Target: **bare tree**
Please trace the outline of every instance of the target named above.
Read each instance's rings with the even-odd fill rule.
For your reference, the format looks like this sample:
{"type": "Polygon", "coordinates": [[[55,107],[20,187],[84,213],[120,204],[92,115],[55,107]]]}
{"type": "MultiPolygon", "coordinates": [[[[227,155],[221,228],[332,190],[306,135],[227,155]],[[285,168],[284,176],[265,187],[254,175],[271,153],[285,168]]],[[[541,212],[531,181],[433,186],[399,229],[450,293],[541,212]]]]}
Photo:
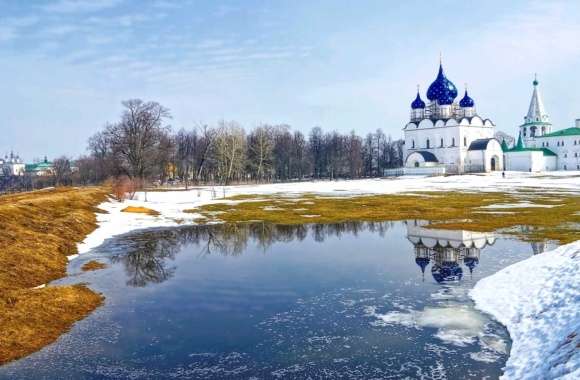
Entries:
{"type": "Polygon", "coordinates": [[[251,132],[248,137],[248,164],[256,180],[260,181],[264,180],[265,174],[267,173],[269,177],[272,166],[274,142],[273,127],[268,125],[260,125],[251,132]]]}
{"type": "Polygon", "coordinates": [[[63,156],[58,158],[53,161],[53,168],[56,186],[70,185],[71,181],[71,166],[70,161],[67,157],[63,156]]]}
{"type": "Polygon", "coordinates": [[[216,139],[218,132],[215,128],[211,128],[206,125],[197,128],[199,132],[199,138],[196,140],[196,144],[194,145],[195,157],[195,162],[197,163],[196,174],[196,180],[199,181],[202,179],[204,170],[211,158],[210,159],[211,154],[214,150],[216,139]]]}
{"type": "Polygon", "coordinates": [[[119,123],[108,125],[105,131],[107,141],[114,156],[121,170],[130,177],[143,181],[151,172],[158,157],[157,152],[163,133],[169,128],[163,125],[170,114],[168,109],[155,102],[144,102],[138,98],[121,102],[125,108],[123,112],[119,123]]]}
{"type": "Polygon", "coordinates": [[[220,181],[224,184],[228,184],[234,176],[240,177],[244,165],[245,151],[245,133],[242,127],[235,122],[228,122],[222,121],[219,125],[215,142],[217,163],[218,163],[218,174],[220,181]]]}

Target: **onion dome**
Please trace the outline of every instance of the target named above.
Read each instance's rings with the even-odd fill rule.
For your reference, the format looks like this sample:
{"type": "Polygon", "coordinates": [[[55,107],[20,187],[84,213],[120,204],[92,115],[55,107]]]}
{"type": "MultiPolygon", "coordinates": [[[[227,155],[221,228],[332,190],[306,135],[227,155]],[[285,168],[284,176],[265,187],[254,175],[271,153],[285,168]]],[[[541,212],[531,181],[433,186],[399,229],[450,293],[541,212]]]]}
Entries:
{"type": "Polygon", "coordinates": [[[443,71],[442,65],[440,63],[439,71],[436,79],[429,87],[427,93],[427,98],[431,101],[436,101],[440,105],[451,105],[458,94],[457,89],[453,83],[446,78],[443,71]]]}
{"type": "Polygon", "coordinates": [[[426,105],[424,101],[422,100],[420,96],[419,91],[417,91],[417,95],[414,101],[411,103],[411,107],[413,110],[418,109],[425,109],[426,105]]]}
{"type": "Polygon", "coordinates": [[[466,88],[464,97],[460,100],[459,105],[463,108],[474,107],[474,102],[472,98],[468,95],[467,89],[466,88]]]}

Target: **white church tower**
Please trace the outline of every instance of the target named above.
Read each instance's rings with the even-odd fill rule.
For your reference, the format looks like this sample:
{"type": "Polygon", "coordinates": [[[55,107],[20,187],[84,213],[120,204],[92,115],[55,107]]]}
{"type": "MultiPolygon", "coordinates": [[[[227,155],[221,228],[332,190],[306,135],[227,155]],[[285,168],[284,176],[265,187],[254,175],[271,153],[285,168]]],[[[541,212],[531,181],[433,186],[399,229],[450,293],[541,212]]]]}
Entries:
{"type": "Polygon", "coordinates": [[[520,135],[522,136],[525,146],[530,147],[536,147],[536,138],[546,135],[552,132],[552,125],[549,117],[545,110],[539,89],[539,83],[536,76],[533,82],[533,92],[527,115],[524,118],[524,123],[519,128],[520,135]]]}

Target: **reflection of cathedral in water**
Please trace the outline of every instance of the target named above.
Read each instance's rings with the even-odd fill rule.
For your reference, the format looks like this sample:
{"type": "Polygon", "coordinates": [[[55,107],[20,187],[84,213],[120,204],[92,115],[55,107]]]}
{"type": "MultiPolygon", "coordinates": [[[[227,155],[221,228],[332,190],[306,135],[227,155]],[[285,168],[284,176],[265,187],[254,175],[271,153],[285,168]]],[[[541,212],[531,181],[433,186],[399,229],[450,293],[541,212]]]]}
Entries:
{"type": "Polygon", "coordinates": [[[455,281],[460,280],[463,275],[463,265],[472,273],[479,262],[481,249],[488,245],[493,245],[495,241],[495,234],[457,230],[443,230],[426,228],[428,221],[412,220],[406,222],[408,239],[414,246],[415,260],[424,274],[427,267],[431,264],[431,272],[436,282],[455,281]]]}

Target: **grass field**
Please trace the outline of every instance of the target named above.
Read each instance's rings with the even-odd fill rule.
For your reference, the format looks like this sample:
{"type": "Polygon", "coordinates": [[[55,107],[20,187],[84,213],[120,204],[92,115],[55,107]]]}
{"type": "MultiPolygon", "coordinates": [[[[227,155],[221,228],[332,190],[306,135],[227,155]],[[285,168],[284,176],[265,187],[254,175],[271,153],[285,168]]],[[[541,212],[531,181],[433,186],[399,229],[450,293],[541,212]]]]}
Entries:
{"type": "Polygon", "coordinates": [[[311,194],[295,197],[280,195],[271,196],[255,195],[246,195],[229,198],[225,203],[217,203],[186,210],[192,213],[201,213],[207,222],[225,221],[230,223],[239,222],[262,221],[284,224],[317,223],[332,223],[350,221],[378,221],[418,219],[429,220],[432,227],[447,229],[461,229],[484,232],[501,231],[528,240],[548,239],[566,243],[580,239],[580,196],[563,193],[558,193],[549,195],[545,192],[523,191],[514,193],[492,192],[424,192],[420,193],[343,197],[322,197],[311,194]]]}
{"type": "Polygon", "coordinates": [[[37,287],[66,275],[67,256],[76,253],[76,243],[82,241],[86,235],[96,228],[96,206],[106,199],[107,191],[102,188],[62,188],[0,197],[0,282],[0,364],[22,357],[41,348],[57,339],[60,335],[102,303],[103,297],[83,285],[37,287]]]}

